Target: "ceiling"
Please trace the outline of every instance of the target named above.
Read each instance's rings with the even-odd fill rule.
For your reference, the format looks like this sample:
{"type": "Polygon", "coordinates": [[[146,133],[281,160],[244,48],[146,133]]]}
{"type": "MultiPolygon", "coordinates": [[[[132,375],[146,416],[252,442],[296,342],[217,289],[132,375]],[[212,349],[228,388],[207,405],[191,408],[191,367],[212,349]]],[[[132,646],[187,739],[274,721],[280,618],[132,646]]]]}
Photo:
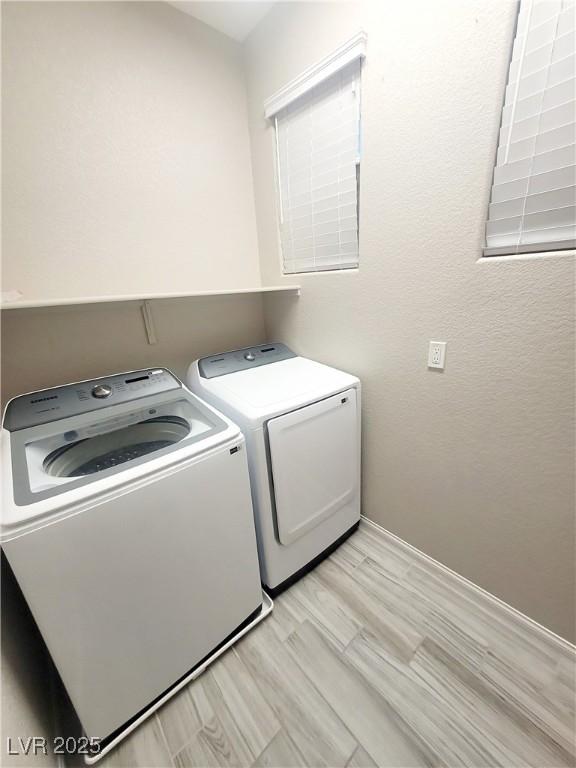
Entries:
{"type": "Polygon", "coordinates": [[[169,0],[169,4],[190,15],[232,38],[240,42],[244,41],[254,28],[268,12],[277,0],[253,0],[249,1],[241,0],[232,1],[216,0],[202,2],[174,0],[169,0]]]}

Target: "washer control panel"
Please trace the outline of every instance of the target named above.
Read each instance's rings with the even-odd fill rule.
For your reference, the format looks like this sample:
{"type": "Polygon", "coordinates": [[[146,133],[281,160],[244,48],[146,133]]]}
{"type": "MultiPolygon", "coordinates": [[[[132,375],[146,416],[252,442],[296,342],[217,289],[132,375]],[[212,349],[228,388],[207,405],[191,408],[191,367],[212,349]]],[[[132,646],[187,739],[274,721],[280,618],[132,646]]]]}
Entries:
{"type": "Polygon", "coordinates": [[[229,374],[296,357],[294,353],[282,343],[272,343],[228,352],[199,359],[198,364],[200,376],[207,379],[229,374]]]}
{"type": "Polygon", "coordinates": [[[109,397],[112,393],[112,389],[109,385],[105,384],[100,384],[94,386],[91,391],[93,397],[101,399],[109,397]]]}
{"type": "Polygon", "coordinates": [[[4,428],[10,432],[93,411],[182,387],[181,383],[169,370],[162,368],[155,368],[114,375],[93,380],[47,389],[17,397],[8,404],[4,419],[4,428]]]}

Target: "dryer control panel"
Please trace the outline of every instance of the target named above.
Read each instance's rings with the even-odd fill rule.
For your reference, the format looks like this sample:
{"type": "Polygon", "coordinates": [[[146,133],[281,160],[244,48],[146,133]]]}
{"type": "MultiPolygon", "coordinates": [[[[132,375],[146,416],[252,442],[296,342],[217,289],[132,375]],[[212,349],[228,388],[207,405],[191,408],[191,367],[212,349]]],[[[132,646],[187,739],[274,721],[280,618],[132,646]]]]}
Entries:
{"type": "Polygon", "coordinates": [[[38,391],[17,397],[10,401],[7,407],[4,419],[4,428],[10,432],[93,411],[182,387],[181,383],[169,370],[162,368],[153,368],[99,378],[38,391]]]}
{"type": "Polygon", "coordinates": [[[203,358],[198,361],[198,365],[200,376],[207,379],[229,374],[296,357],[297,355],[282,343],[273,343],[259,346],[245,348],[203,358]]]}

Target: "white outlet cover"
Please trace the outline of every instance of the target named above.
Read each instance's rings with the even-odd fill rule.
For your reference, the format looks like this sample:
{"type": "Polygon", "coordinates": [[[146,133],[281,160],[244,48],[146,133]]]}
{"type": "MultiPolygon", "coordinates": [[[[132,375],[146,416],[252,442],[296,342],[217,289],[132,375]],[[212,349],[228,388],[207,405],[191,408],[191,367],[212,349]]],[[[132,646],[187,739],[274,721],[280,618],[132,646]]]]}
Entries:
{"type": "Polygon", "coordinates": [[[430,341],[429,344],[428,367],[436,369],[444,370],[445,366],[445,362],[447,342],[434,341],[430,341]]]}

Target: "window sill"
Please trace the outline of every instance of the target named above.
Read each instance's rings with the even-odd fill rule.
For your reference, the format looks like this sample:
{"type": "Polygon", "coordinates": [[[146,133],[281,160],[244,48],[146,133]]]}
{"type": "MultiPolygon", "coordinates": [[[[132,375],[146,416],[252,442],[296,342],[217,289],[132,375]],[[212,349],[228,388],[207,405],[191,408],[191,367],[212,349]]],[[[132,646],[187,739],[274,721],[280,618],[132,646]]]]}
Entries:
{"type": "Polygon", "coordinates": [[[359,267],[349,267],[351,268],[336,269],[316,270],[294,273],[283,273],[281,277],[288,278],[301,278],[313,276],[317,276],[351,274],[359,274],[359,267]]]}
{"type": "Polygon", "coordinates": [[[544,259],[558,259],[576,256],[576,249],[563,250],[535,252],[529,253],[515,254],[489,255],[480,257],[476,262],[477,264],[509,262],[518,261],[526,261],[544,259]]]}

